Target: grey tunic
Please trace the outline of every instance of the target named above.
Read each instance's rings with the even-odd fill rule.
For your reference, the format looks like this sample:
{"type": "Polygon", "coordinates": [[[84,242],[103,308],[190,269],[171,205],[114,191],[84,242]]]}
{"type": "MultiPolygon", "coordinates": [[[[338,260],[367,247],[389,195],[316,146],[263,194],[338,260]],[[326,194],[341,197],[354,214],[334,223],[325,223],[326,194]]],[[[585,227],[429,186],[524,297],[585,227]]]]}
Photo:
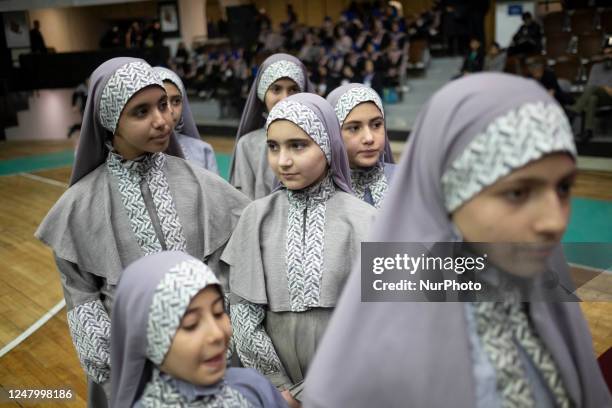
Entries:
{"type": "MultiPolygon", "coordinates": [[[[107,167],[104,163],[68,189],[49,212],[36,232],[35,236],[52,248],[55,255],[66,300],[71,332],[82,365],[89,377],[95,381],[104,385],[108,395],[110,316],[114,292],[122,270],[132,262],[145,255],[137,242],[119,192],[117,179],[109,174],[107,167]]],[[[203,170],[179,158],[167,156],[164,172],[186,239],[186,251],[195,257],[204,260],[219,277],[226,288],[228,269],[219,260],[222,251],[248,200],[218,176],[203,170]]],[[[141,188],[143,198],[158,238],[165,250],[164,239],[148,185],[143,181],[141,188]]]]}
{"type": "Polygon", "coordinates": [[[267,161],[266,130],[262,128],[253,131],[241,137],[237,142],[234,160],[234,170],[230,177],[230,183],[247,196],[252,199],[257,199],[267,196],[273,189],[275,182],[275,176],[267,161]]]}
{"type": "Polygon", "coordinates": [[[235,339],[239,356],[244,364],[259,369],[276,386],[289,390],[296,399],[300,399],[305,374],[351,269],[351,262],[346,262],[359,254],[361,242],[365,237],[376,211],[373,207],[349,194],[338,190],[326,201],[326,212],[324,232],[323,270],[320,283],[319,307],[300,312],[291,312],[290,295],[285,246],[289,205],[286,190],[279,190],[264,198],[253,202],[245,210],[221,258],[230,265],[230,286],[234,299],[231,308],[235,339]]]}
{"type": "Polygon", "coordinates": [[[210,144],[202,140],[178,133],[176,133],[180,145],[186,160],[193,162],[201,167],[213,172],[219,174],[218,168],[214,151],[210,144]]]}

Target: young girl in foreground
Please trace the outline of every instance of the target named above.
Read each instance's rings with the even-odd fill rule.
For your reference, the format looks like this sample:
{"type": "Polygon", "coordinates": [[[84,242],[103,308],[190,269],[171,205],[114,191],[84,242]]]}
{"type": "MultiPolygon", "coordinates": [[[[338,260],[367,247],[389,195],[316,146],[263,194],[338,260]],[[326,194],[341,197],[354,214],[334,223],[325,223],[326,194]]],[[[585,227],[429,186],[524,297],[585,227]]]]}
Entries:
{"type": "Polygon", "coordinates": [[[353,189],[358,197],[378,208],[380,208],[392,177],[395,167],[385,125],[384,110],[381,99],[373,89],[362,84],[352,83],[337,88],[328,95],[327,99],[333,107],[340,123],[342,136],[347,152],[351,169],[351,179],[353,189]]]}
{"type": "Polygon", "coordinates": [[[219,280],[206,264],[182,252],[163,252],[142,258],[129,266],[124,272],[117,289],[112,318],[112,340],[111,344],[112,364],[112,407],[178,407],[285,408],[286,404],[280,394],[265,378],[252,369],[242,368],[226,368],[225,356],[232,330],[229,319],[224,308],[223,292],[219,280]]]}
{"type": "Polygon", "coordinates": [[[266,122],[269,164],[283,185],[268,196],[255,201],[247,207],[221,258],[230,265],[230,286],[233,298],[230,307],[237,353],[245,366],[256,368],[265,375],[281,390],[291,406],[299,406],[306,372],[351,268],[350,259],[357,255],[375,212],[373,207],[353,196],[350,186],[350,172],[336,117],[329,103],[317,95],[303,93],[287,97],[273,108],[266,122]]]}
{"type": "MultiPolygon", "coordinates": [[[[305,407],[397,407],[401,406],[478,408],[493,407],[610,407],[612,402],[595,359],[590,333],[578,303],[557,301],[567,295],[562,285],[549,286],[549,276],[568,287],[568,267],[559,244],[566,228],[570,211],[570,191],[576,172],[576,153],[571,129],[561,107],[538,83],[511,75],[487,73],[472,75],[452,82],[434,94],[417,118],[416,124],[370,241],[439,243],[446,242],[487,243],[516,244],[517,253],[508,260],[491,256],[482,276],[496,277],[490,288],[499,289],[498,283],[520,282],[530,284],[525,303],[504,295],[494,302],[449,302],[361,303],[360,271],[353,272],[312,366],[306,384],[305,407]],[[531,302],[533,295],[547,292],[556,297],[531,302]]],[[[415,273],[417,280],[432,276],[420,270],[415,273]]]]}
{"type": "Polygon", "coordinates": [[[201,139],[200,134],[194,121],[187,96],[186,90],[182,81],[177,74],[168,68],[160,67],[153,67],[154,70],[162,80],[168,97],[168,102],[172,115],[173,126],[175,134],[180,145],[185,159],[193,162],[206,169],[218,174],[218,169],[215,154],[211,145],[201,139]]]}

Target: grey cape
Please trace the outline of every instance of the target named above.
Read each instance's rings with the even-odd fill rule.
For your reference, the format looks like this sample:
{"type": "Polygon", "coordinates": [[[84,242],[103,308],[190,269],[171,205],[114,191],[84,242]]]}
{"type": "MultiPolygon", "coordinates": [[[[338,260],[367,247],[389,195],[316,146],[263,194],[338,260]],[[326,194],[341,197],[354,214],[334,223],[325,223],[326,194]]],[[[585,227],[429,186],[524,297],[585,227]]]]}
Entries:
{"type": "MultiPolygon", "coordinates": [[[[361,303],[360,266],[357,262],[307,376],[304,406],[308,408],[335,407],[450,407],[470,408],[478,406],[466,317],[462,303],[361,303]]],[[[503,74],[475,74],[453,82],[433,96],[419,114],[404,156],[399,165],[395,178],[369,241],[408,242],[449,242],[457,239],[446,208],[441,179],[446,168],[494,119],[526,103],[557,104],[532,81],[503,74]]],[[[610,396],[595,360],[589,330],[577,303],[555,303],[535,302],[530,304],[529,317],[539,336],[552,355],[571,399],[580,407],[591,408],[611,406],[610,396]]],[[[560,275],[566,273],[567,266],[559,250],[552,263],[560,275]]],[[[559,276],[561,281],[568,277],[559,276]]]]}
{"type": "MultiPolygon", "coordinates": [[[[115,58],[106,62],[93,72],[82,133],[69,188],[53,206],[34,235],[53,249],[67,304],[69,326],[81,363],[90,380],[90,406],[106,406],[105,398],[98,384],[104,384],[108,396],[110,320],[114,292],[122,270],[130,263],[149,253],[178,246],[199,259],[206,261],[225,283],[227,270],[219,260],[220,254],[248,200],[221,178],[190,164],[183,159],[159,153],[144,156],[137,160],[121,160],[117,154],[109,152],[112,130],[118,121],[121,111],[130,97],[146,86],[162,86],[161,81],[144,61],[131,58],[115,58]],[[156,172],[137,176],[138,168],[146,169],[145,163],[153,163],[156,172]],[[130,177],[117,176],[110,171],[110,162],[130,177]],[[142,246],[143,232],[154,246],[142,246]],[[111,79],[115,90],[111,92],[104,91],[111,79]],[[130,185],[143,176],[139,184],[130,185]],[[149,176],[156,181],[152,185],[149,176]],[[102,104],[103,94],[107,98],[102,104]]],[[[182,155],[180,148],[172,135],[170,148],[182,155]]]]}
{"type": "Polygon", "coordinates": [[[275,177],[267,162],[266,135],[264,127],[266,109],[262,94],[265,95],[265,87],[282,78],[292,79],[297,83],[301,92],[313,92],[313,88],[308,78],[306,67],[296,58],[288,54],[278,53],[267,58],[260,66],[249,93],[238,128],[234,150],[230,164],[229,177],[229,182],[250,198],[255,199],[266,196],[274,189],[275,177]],[[273,65],[280,62],[287,62],[287,66],[276,69],[273,65]],[[292,66],[297,69],[285,69],[292,66]],[[288,74],[297,78],[290,78],[288,74]]]}

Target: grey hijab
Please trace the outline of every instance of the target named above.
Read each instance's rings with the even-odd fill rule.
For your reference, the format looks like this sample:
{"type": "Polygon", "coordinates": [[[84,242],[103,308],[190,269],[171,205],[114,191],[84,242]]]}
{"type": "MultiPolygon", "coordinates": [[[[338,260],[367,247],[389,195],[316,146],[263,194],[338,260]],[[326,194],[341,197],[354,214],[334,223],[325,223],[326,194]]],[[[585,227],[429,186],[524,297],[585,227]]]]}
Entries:
{"type": "Polygon", "coordinates": [[[330,169],[330,174],[336,186],[347,193],[352,194],[350,170],[346,150],[341,137],[338,121],[331,105],[323,98],[315,94],[305,93],[300,93],[288,97],[276,104],[268,116],[265,126],[267,130],[271,123],[276,120],[287,120],[293,122],[312,138],[321,148],[324,153],[330,169]]]}
{"type": "Polygon", "coordinates": [[[182,98],[182,107],[183,105],[182,115],[175,129],[176,132],[196,139],[201,140],[200,135],[194,120],[185,88],[183,83],[179,76],[173,71],[164,67],[154,67],[153,70],[159,76],[162,81],[170,81],[178,88],[182,98]]]}
{"type": "MultiPolygon", "coordinates": [[[[70,181],[71,186],[106,161],[108,154],[107,143],[111,140],[116,128],[121,112],[131,97],[143,88],[150,86],[160,86],[163,90],[163,85],[159,77],[154,73],[152,68],[144,60],[127,57],[117,57],[109,60],[100,65],[91,75],[89,90],[83,118],[80,141],[77,150],[70,181]]],[[[172,136],[166,153],[179,157],[183,157],[178,141],[172,136]]]]}
{"type": "MultiPolygon", "coordinates": [[[[476,407],[475,389],[466,320],[463,305],[449,302],[361,303],[361,266],[358,262],[344,291],[310,370],[306,383],[305,407],[439,407],[443,406],[476,407]]],[[[555,101],[532,80],[500,73],[481,73],[451,82],[435,94],[419,114],[413,132],[369,241],[406,242],[450,242],[458,239],[449,216],[448,206],[452,207],[451,196],[466,201],[478,191],[473,189],[465,196],[458,195],[451,184],[444,187],[441,179],[448,174],[461,175],[461,158],[498,118],[517,113],[525,106],[538,105],[532,112],[546,123],[536,133],[521,126],[505,128],[506,142],[502,149],[491,155],[497,157],[500,171],[487,166],[481,174],[494,173],[498,178],[529,162],[554,151],[574,153],[569,125],[555,101]],[[537,134],[548,141],[540,145],[530,137],[537,134]],[[541,117],[544,112],[552,113],[550,117],[541,117]],[[448,171],[454,164],[459,164],[456,169],[448,171]]],[[[594,357],[589,330],[577,303],[557,303],[531,302],[528,314],[538,334],[554,358],[568,393],[578,406],[592,408],[611,405],[609,395],[594,357]]],[[[567,278],[567,265],[559,249],[553,256],[552,267],[562,281],[567,278]]],[[[488,178],[481,189],[496,181],[488,178]]],[[[531,119],[523,123],[535,123],[531,119]]]]}
{"type": "Polygon", "coordinates": [[[200,291],[210,285],[214,285],[222,292],[220,284],[213,272],[202,262],[184,252],[168,251],[158,253],[141,258],[127,267],[121,276],[116,292],[111,321],[111,361],[112,407],[131,407],[140,397],[147,383],[152,377],[155,365],[160,365],[168,351],[181,320],[192,298],[200,291]]]}
{"type": "MultiPolygon", "coordinates": [[[[378,107],[384,119],[385,115],[381,97],[371,88],[359,83],[349,83],[333,90],[327,97],[328,102],[332,105],[340,123],[341,128],[346,118],[355,107],[360,104],[366,102],[372,102],[378,107]]],[[[392,153],[391,148],[386,130],[386,123],[385,125],[385,144],[383,153],[380,157],[380,162],[387,163],[394,163],[394,159],[392,153]]]]}

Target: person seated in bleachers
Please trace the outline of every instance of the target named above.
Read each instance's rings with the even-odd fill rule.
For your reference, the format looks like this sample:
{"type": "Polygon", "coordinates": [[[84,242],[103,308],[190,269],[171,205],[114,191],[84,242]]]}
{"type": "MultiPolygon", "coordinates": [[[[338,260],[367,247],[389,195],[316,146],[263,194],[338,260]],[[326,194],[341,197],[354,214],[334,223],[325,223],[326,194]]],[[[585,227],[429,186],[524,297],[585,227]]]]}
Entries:
{"type": "Polygon", "coordinates": [[[537,54],[541,52],[542,48],[542,31],[540,26],[534,19],[530,12],[525,12],[522,16],[523,23],[513,37],[511,46],[509,47],[508,54],[511,55],[515,55],[519,54],[528,55],[537,54]]]}
{"type": "Polygon", "coordinates": [[[612,105],[612,35],[605,40],[603,48],[603,60],[593,65],[590,72],[588,81],[584,92],[570,108],[570,112],[577,114],[584,115],[584,129],[580,137],[581,141],[585,142],[592,138],[594,130],[595,115],[598,109],[603,106],[612,105]]]}
{"type": "Polygon", "coordinates": [[[487,55],[485,56],[484,69],[486,71],[494,71],[503,72],[506,64],[507,55],[505,50],[502,50],[500,46],[497,42],[493,42],[489,48],[487,55]]]}
{"type": "Polygon", "coordinates": [[[545,61],[539,57],[530,57],[525,62],[529,76],[539,82],[547,91],[551,95],[558,101],[560,105],[565,106],[573,103],[573,99],[571,95],[563,91],[559,85],[557,78],[554,72],[545,66],[545,61]]]}
{"type": "Polygon", "coordinates": [[[462,74],[466,74],[483,71],[485,57],[481,41],[474,37],[470,40],[469,46],[469,50],[464,60],[461,70],[462,74]]]}

